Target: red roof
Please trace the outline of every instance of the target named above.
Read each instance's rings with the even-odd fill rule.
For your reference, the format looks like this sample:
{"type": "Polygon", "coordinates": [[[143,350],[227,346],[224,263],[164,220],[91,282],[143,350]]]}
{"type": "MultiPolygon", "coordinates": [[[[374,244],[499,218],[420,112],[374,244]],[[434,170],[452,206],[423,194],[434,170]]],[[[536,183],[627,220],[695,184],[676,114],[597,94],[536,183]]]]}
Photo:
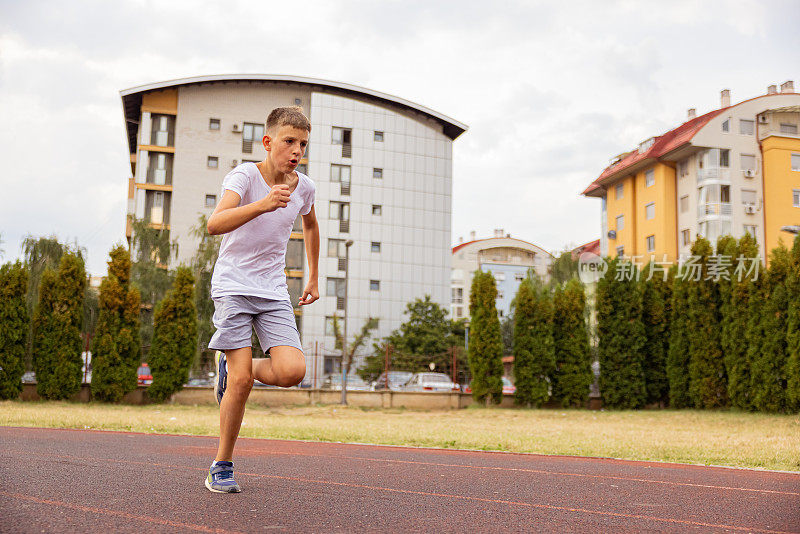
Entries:
{"type": "Polygon", "coordinates": [[[577,247],[572,250],[572,258],[574,259],[584,252],[590,252],[595,254],[600,255],[600,239],[592,241],[577,247]]]}
{"type": "Polygon", "coordinates": [[[606,168],[597,179],[592,182],[581,195],[586,195],[601,187],[600,182],[609,177],[633,165],[638,162],[650,159],[654,160],[672,151],[689,142],[699,130],[713,118],[729,108],[757,99],[767,97],[798,95],[794,92],[782,92],[757,96],[743,101],[738,104],[713,111],[691,120],[655,139],[654,144],[644,153],[640,153],[636,150],[624,154],[620,161],[606,168]]]}
{"type": "Polygon", "coordinates": [[[656,138],[652,146],[644,153],[634,150],[624,155],[618,162],[607,167],[601,174],[582,194],[586,195],[600,187],[600,183],[606,178],[623,170],[630,167],[636,163],[649,159],[656,159],[672,151],[689,142],[700,129],[704,126],[714,117],[729,108],[721,108],[691,120],[668,132],[656,138]]]}

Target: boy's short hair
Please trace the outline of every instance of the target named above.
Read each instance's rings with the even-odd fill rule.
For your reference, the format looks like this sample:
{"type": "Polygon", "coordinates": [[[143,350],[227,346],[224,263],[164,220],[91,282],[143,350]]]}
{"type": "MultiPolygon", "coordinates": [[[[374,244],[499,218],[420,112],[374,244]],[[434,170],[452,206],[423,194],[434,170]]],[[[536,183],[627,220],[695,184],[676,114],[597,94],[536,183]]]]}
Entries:
{"type": "Polygon", "coordinates": [[[266,121],[266,130],[268,131],[274,128],[288,125],[300,129],[307,130],[310,134],[311,128],[311,124],[307,117],[304,115],[303,110],[300,106],[277,107],[271,111],[266,121]]]}

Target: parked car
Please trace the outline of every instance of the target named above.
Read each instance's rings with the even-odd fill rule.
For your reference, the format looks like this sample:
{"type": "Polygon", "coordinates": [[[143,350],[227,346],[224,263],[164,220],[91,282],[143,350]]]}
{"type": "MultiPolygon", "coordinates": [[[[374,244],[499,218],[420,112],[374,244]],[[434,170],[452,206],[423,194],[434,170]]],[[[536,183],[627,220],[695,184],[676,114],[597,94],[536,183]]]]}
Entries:
{"type": "Polygon", "coordinates": [[[202,377],[197,378],[192,378],[187,382],[186,386],[193,387],[209,387],[213,386],[214,382],[212,378],[202,377]]]}
{"type": "Polygon", "coordinates": [[[403,386],[410,380],[413,375],[413,373],[405,371],[388,371],[388,385],[387,382],[387,373],[385,370],[378,378],[375,383],[374,390],[381,390],[388,389],[394,391],[402,390],[403,386]]]}
{"type": "Polygon", "coordinates": [[[35,372],[31,371],[27,372],[25,372],[22,376],[21,381],[22,379],[22,383],[31,384],[36,383],[36,379],[35,372]]]}
{"type": "Polygon", "coordinates": [[[511,380],[506,377],[502,377],[503,386],[502,393],[506,395],[512,395],[515,393],[516,389],[515,385],[511,381],[511,380]]]}
{"type": "Polygon", "coordinates": [[[153,380],[149,366],[147,363],[142,363],[137,370],[138,380],[138,385],[148,385],[152,384],[153,380]]]}
{"type": "Polygon", "coordinates": [[[458,391],[459,386],[453,382],[451,378],[445,374],[439,373],[426,372],[424,373],[415,373],[403,387],[404,391],[420,391],[449,392],[454,390],[458,391]]]}
{"type": "MultiPolygon", "coordinates": [[[[347,391],[370,391],[370,386],[356,374],[347,374],[347,391]]],[[[321,389],[341,391],[342,378],[341,374],[332,374],[325,377],[321,386],[321,389]]]]}

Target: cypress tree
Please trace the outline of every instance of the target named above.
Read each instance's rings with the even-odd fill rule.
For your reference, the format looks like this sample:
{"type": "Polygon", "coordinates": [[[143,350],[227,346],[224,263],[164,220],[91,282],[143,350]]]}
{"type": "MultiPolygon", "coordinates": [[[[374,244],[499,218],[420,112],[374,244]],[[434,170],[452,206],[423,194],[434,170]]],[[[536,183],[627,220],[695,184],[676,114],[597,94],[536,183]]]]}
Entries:
{"type": "Polygon", "coordinates": [[[131,262],[129,252],[120,245],[111,250],[108,274],[101,284],[99,299],[100,310],[92,346],[93,362],[92,394],[96,399],[111,402],[119,402],[126,393],[135,390],[137,383],[137,369],[140,362],[139,312],[140,298],[138,290],[130,285],[131,262]]]}
{"type": "Polygon", "coordinates": [[[22,391],[22,384],[21,379],[25,368],[24,364],[29,328],[29,318],[26,302],[26,293],[28,281],[28,271],[18,260],[15,264],[7,263],[0,268],[0,399],[16,399],[22,391]]]}
{"type": "Polygon", "coordinates": [[[157,306],[154,318],[154,332],[153,343],[150,353],[149,362],[154,381],[148,389],[148,397],[159,403],[181,389],[188,379],[189,371],[195,355],[197,332],[197,319],[194,301],[194,277],[188,267],[178,267],[172,289],[168,291],[166,296],[157,306]]]}
{"type": "Polygon", "coordinates": [[[646,398],[643,349],[646,341],[644,327],[641,316],[641,296],[637,281],[638,273],[635,265],[624,259],[615,258],[608,262],[608,270],[605,276],[599,280],[597,290],[598,341],[599,345],[600,379],[600,391],[604,406],[611,408],[639,408],[644,405],[646,398]]]}
{"type": "Polygon", "coordinates": [[[83,260],[79,254],[67,251],[62,255],[57,273],[47,268],[42,275],[39,294],[39,300],[34,317],[33,348],[33,363],[37,381],[37,393],[42,397],[48,399],[67,399],[79,391],[82,379],[81,371],[82,365],[82,347],[81,328],[83,317],[83,299],[87,281],[83,260]]]}
{"type": "Polygon", "coordinates": [[[770,253],[770,264],[765,276],[764,284],[765,292],[761,316],[763,337],[760,351],[752,362],[752,379],[753,403],[755,408],[762,411],[778,412],[787,410],[786,397],[787,380],[784,374],[787,358],[787,320],[788,306],[786,282],[791,266],[791,257],[788,250],[782,242],[770,253]]]}
{"type": "Polygon", "coordinates": [[[555,366],[555,349],[553,335],[553,313],[551,300],[545,289],[529,276],[521,283],[514,301],[514,351],[515,403],[519,405],[539,407],[549,399],[551,382],[555,366]]]}
{"type": "MultiPolygon", "coordinates": [[[[721,339],[728,382],[728,394],[732,406],[744,410],[750,409],[752,404],[752,393],[750,389],[750,361],[748,355],[748,347],[755,325],[751,325],[751,306],[758,302],[751,303],[751,295],[757,288],[753,273],[748,275],[749,259],[758,260],[758,246],[754,238],[748,233],[739,240],[732,255],[736,266],[741,262],[745,270],[736,272],[732,275],[728,288],[721,286],[722,291],[727,290],[728,294],[721,293],[722,303],[722,335],[721,339]]],[[[731,247],[726,243],[723,247],[724,254],[730,253],[731,247]]]]}
{"type": "Polygon", "coordinates": [[[709,266],[712,262],[713,249],[707,239],[700,237],[694,243],[691,250],[692,254],[697,260],[697,276],[690,276],[688,291],[688,303],[691,322],[688,338],[689,342],[689,392],[693,405],[698,408],[711,408],[722,407],[728,404],[726,376],[721,344],[718,284],[709,272],[709,266]]]}
{"type": "Polygon", "coordinates": [[[469,335],[468,359],[472,376],[471,386],[473,397],[476,401],[500,403],[502,399],[502,381],[503,367],[502,362],[503,346],[496,306],[497,291],[493,274],[477,270],[473,278],[470,299],[470,313],[471,317],[469,335]]]}
{"type": "Polygon", "coordinates": [[[586,300],[583,286],[577,278],[571,278],[563,290],[557,288],[554,299],[554,333],[556,369],[554,379],[553,395],[565,407],[571,406],[582,407],[588,401],[589,389],[593,379],[591,367],[591,355],[585,315],[586,300]]]}
{"type": "Polygon", "coordinates": [[[689,317],[688,286],[689,282],[683,279],[675,266],[669,270],[672,285],[670,306],[671,310],[670,321],[669,344],[666,363],[666,372],[669,389],[669,405],[673,408],[686,408],[692,406],[692,401],[689,395],[689,377],[688,373],[689,361],[689,332],[691,328],[691,321],[689,317]]]}
{"type": "Polygon", "coordinates": [[[791,267],[789,276],[787,280],[787,298],[789,305],[787,316],[787,360],[784,373],[787,381],[786,395],[787,409],[793,412],[800,410],[800,235],[795,237],[791,253],[791,267]]]}
{"type": "Polygon", "coordinates": [[[669,386],[667,378],[666,363],[669,347],[671,280],[656,268],[654,264],[648,264],[643,271],[648,274],[641,280],[642,308],[642,321],[645,329],[644,364],[645,382],[647,394],[646,403],[653,404],[666,405],[669,399],[669,386]]]}

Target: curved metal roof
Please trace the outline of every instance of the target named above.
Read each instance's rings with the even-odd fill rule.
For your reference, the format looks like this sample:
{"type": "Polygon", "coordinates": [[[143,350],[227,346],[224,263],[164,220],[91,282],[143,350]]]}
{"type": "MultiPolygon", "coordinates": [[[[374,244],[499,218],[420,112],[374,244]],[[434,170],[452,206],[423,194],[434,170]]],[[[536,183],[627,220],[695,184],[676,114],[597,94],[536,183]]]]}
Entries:
{"type": "MultiPolygon", "coordinates": [[[[468,126],[431,109],[396,96],[345,83],[328,80],[289,75],[263,74],[219,74],[176,79],[142,85],[120,91],[126,122],[126,128],[130,124],[137,124],[139,120],[139,110],[144,92],[190,85],[229,82],[250,82],[257,81],[295,83],[309,85],[321,91],[365,96],[385,104],[389,104],[424,114],[442,125],[444,134],[454,140],[467,130],[468,126]]],[[[133,153],[136,147],[136,128],[128,128],[129,144],[133,153]]]]}

